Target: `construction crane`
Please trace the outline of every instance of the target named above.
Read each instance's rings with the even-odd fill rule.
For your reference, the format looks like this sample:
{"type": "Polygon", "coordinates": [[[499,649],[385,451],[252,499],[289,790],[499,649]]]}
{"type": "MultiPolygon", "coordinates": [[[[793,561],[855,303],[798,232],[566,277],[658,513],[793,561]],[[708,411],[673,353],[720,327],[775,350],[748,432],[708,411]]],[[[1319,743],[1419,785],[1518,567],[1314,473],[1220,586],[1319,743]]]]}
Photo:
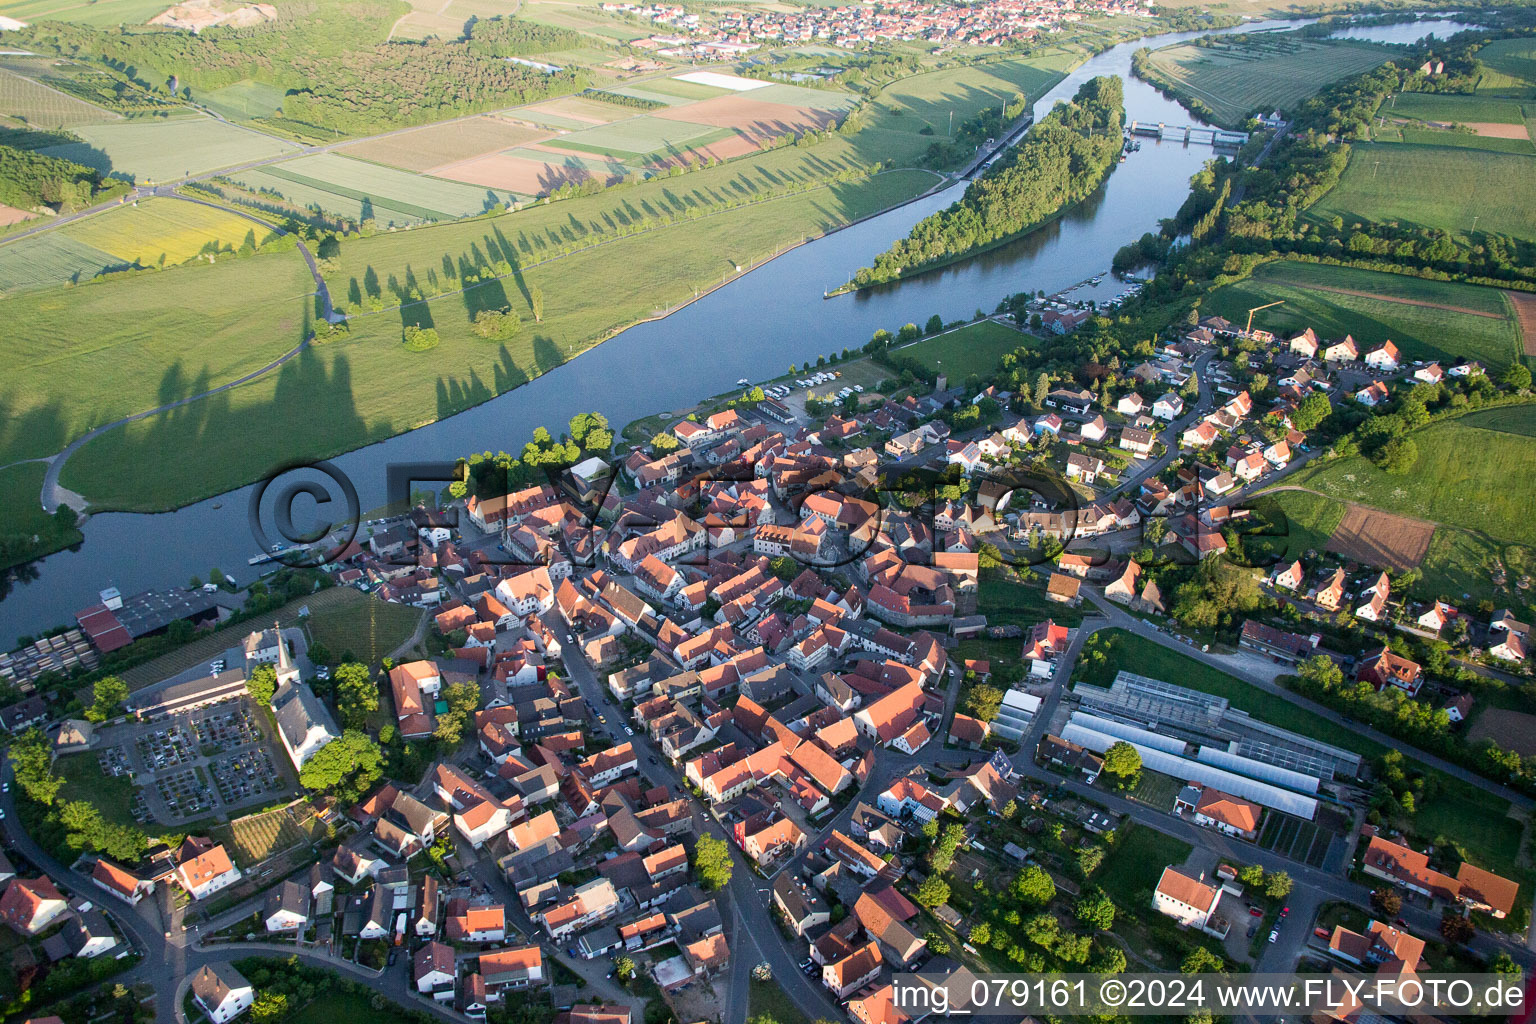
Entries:
{"type": "Polygon", "coordinates": [[[1247,321],[1244,332],[1245,336],[1251,333],[1251,328],[1253,316],[1255,312],[1283,304],[1284,300],[1277,301],[1249,309],[1247,321]]]}

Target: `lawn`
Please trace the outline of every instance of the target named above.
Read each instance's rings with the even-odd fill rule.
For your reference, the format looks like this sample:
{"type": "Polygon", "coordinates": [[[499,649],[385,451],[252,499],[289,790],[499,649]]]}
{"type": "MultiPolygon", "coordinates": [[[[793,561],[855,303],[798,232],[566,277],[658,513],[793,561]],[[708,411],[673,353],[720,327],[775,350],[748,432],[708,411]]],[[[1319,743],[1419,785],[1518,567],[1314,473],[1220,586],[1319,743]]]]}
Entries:
{"type": "Polygon", "coordinates": [[[128,120],[78,126],[73,130],[86,141],[46,148],[42,152],[74,161],[138,184],[172,181],[219,168],[292,152],[293,144],[201,115],[160,119],[128,120]]]}
{"type": "Polygon", "coordinates": [[[23,119],[33,127],[49,129],[120,120],[119,115],[73,97],[14,72],[0,69],[0,113],[23,119]]]}
{"type": "Polygon", "coordinates": [[[135,788],[128,776],[111,776],[103,773],[95,751],[64,756],[54,762],[54,773],[67,781],[58,796],[58,801],[85,800],[96,806],[105,819],[120,824],[136,824],[131,811],[135,788]]]}
{"type": "Polygon", "coordinates": [[[1336,40],[1302,40],[1289,36],[1257,35],[1244,42],[1208,38],[1206,46],[1185,42],[1153,51],[1151,59],[1152,79],[1182,97],[1198,100],[1213,112],[1215,124],[1238,128],[1250,115],[1275,109],[1288,110],[1333,82],[1369,70],[1389,60],[1393,52],[1382,46],[1336,40]]]}
{"type": "MultiPolygon", "coordinates": [[[[1051,618],[1059,624],[1075,626],[1084,618],[1082,609],[1046,600],[1044,584],[1021,582],[1010,578],[1001,570],[989,570],[982,575],[979,588],[978,610],[987,616],[990,625],[1019,625],[1027,628],[1046,618],[1051,618]]],[[[1017,648],[1019,641],[1010,641],[1017,648]]]]}
{"type": "Polygon", "coordinates": [[[236,214],[190,202],[167,198],[136,202],[65,226],[61,231],[72,239],[94,247],[124,262],[145,266],[176,265],[206,252],[238,249],[249,235],[254,234],[254,243],[260,245],[272,237],[272,232],[236,214]]]}
{"type": "Polygon", "coordinates": [[[1285,727],[1306,736],[1371,757],[1385,753],[1385,747],[1356,733],[1331,719],[1299,707],[1282,697],[1253,687],[1237,678],[1148,639],[1116,628],[1098,631],[1089,641],[1107,652],[1104,660],[1081,658],[1073,680],[1096,685],[1109,685],[1121,668],[1130,668],[1137,673],[1226,698],[1232,708],[1245,711],[1257,719],[1285,727]]]}
{"type": "Polygon", "coordinates": [[[1182,865],[1192,851],[1189,844],[1156,830],[1128,822],[1117,830],[1117,841],[1091,880],[1101,887],[1122,907],[1139,909],[1143,896],[1149,898],[1165,867],[1172,865],[1182,865]]]}
{"type": "Polygon", "coordinates": [[[1285,304],[1255,313],[1254,326],[1286,335],[1311,326],[1321,337],[1335,338],[1350,334],[1366,349],[1391,339],[1407,358],[1450,362],[1459,357],[1475,359],[1496,372],[1519,357],[1522,345],[1519,329],[1502,293],[1495,289],[1360,269],[1280,259],[1259,266],[1252,277],[1214,290],[1201,309],[1243,323],[1249,309],[1280,300],[1285,304]]]}
{"type": "Polygon", "coordinates": [[[324,153],[300,158],[233,175],[234,179],[255,188],[275,190],[299,205],[319,205],[325,212],[357,220],[374,219],[382,226],[393,224],[412,224],[427,220],[448,220],[479,214],[492,207],[504,205],[516,198],[508,193],[495,193],[481,187],[413,173],[331,153],[324,153]]]}
{"type": "Polygon", "coordinates": [[[1520,864],[1519,851],[1524,829],[1520,822],[1509,816],[1509,802],[1487,791],[1481,786],[1436,774],[1432,786],[1432,797],[1421,802],[1407,830],[1425,842],[1436,846],[1453,845],[1463,859],[1511,878],[1523,878],[1526,869],[1520,864]]]}
{"type": "MultiPolygon", "coordinates": [[[[1344,515],[1345,505],[1323,496],[1300,491],[1280,491],[1260,498],[1252,503],[1258,510],[1264,512],[1271,525],[1282,522],[1275,510],[1284,516],[1284,536],[1264,536],[1263,551],[1275,553],[1287,561],[1303,557],[1308,552],[1322,553],[1344,515]]],[[[1245,546],[1255,555],[1254,545],[1260,542],[1255,534],[1254,539],[1245,539],[1245,546]]]]}
{"type": "MultiPolygon", "coordinates": [[[[61,518],[44,512],[40,503],[41,488],[47,467],[42,463],[25,463],[0,469],[0,543],[15,542],[19,551],[51,550],[79,543],[84,537],[75,526],[73,513],[66,510],[61,518]],[[34,536],[39,540],[35,546],[31,540],[34,536]]],[[[0,553],[0,569],[11,563],[0,553]]]]}
{"type": "Polygon", "coordinates": [[[288,1024],[336,1024],[343,1021],[367,1021],[371,1024],[411,1024],[411,1019],[393,1002],[386,1000],[382,1008],[376,1008],[372,997],[363,993],[326,992],[285,1018],[288,1024]]]}
{"type": "MultiPolygon", "coordinates": [[[[482,282],[466,292],[354,319],[349,338],[310,349],[269,376],[167,416],[149,418],[97,438],[76,453],[65,467],[63,483],[112,508],[165,509],[238,486],[293,458],[327,457],[429,423],[508,391],[667,305],[720,283],[722,267],[751,265],[797,242],[908,198],[931,183],[932,175],[911,171],[883,174],[870,183],[816,189],[735,211],[730,217],[703,217],[630,237],[623,246],[601,246],[523,270],[520,278],[482,282]],[[520,335],[504,343],[486,343],[469,330],[473,313],[510,304],[528,324],[520,335]],[[426,354],[407,354],[400,345],[402,314],[412,323],[434,325],[442,343],[426,354]],[[539,288],[545,297],[544,322],[533,328],[528,295],[519,285],[539,288]],[[223,453],[217,461],[199,457],[212,449],[223,453]]],[[[442,227],[377,238],[393,247],[429,245],[442,227]]],[[[376,247],[347,241],[340,259],[366,277],[360,257],[376,247]]],[[[425,271],[441,265],[442,250],[414,263],[425,271]]],[[[480,235],[495,239],[496,221],[474,225],[480,235]]],[[[549,206],[563,218],[568,204],[549,206]]],[[[458,225],[450,237],[465,238],[458,225]]]]}
{"type": "Polygon", "coordinates": [[[1411,433],[1419,451],[1419,460],[1410,473],[1401,476],[1388,474],[1361,456],[1310,464],[1297,475],[1293,482],[1337,498],[1392,512],[1484,533],[1492,538],[1529,545],[1536,544],[1536,523],[1530,515],[1530,492],[1510,485],[1510,480],[1529,480],[1536,469],[1536,406],[1519,406],[1478,412],[1432,424],[1411,433]]]}
{"type": "Polygon", "coordinates": [[[347,660],[346,655],[371,665],[376,664],[411,637],[424,612],[407,606],[377,600],[350,588],[336,587],[317,594],[307,601],[311,614],[305,623],[311,641],[321,643],[337,658],[347,660]]]}
{"type": "MultiPolygon", "coordinates": [[[[198,392],[261,367],[294,346],[305,335],[313,307],[313,282],[297,252],[280,252],[115,278],[82,287],[32,292],[0,300],[0,320],[10,328],[9,369],[0,393],[6,414],[0,427],[0,464],[20,458],[50,455],[93,427],[198,392]]],[[[185,457],[207,468],[206,450],[185,457]]]]}
{"type": "Polygon", "coordinates": [[[1340,183],[1307,212],[1312,220],[1341,216],[1346,224],[1362,221],[1381,223],[1395,222],[1443,230],[1465,239],[1476,221],[1477,231],[1503,233],[1529,241],[1536,240],[1536,207],[1525,198],[1536,192],[1536,158],[1477,150],[1405,144],[1377,145],[1356,144],[1340,183]]]}
{"type": "Polygon", "coordinates": [[[777,1024],[809,1024],[809,1019],[787,995],[778,981],[764,982],[753,980],[750,983],[748,1011],[749,1019],[754,1020],[766,1018],[777,1024]]]}
{"type": "Polygon", "coordinates": [[[0,299],[28,290],[90,281],[109,268],[124,268],[124,261],[57,231],[50,231],[10,242],[0,247],[0,299]]]}
{"type": "Polygon", "coordinates": [[[924,365],[947,375],[952,384],[961,384],[971,375],[987,375],[996,370],[1005,354],[1038,343],[1036,339],[1017,330],[990,320],[983,320],[952,331],[929,338],[898,350],[901,355],[915,359],[924,365]]]}

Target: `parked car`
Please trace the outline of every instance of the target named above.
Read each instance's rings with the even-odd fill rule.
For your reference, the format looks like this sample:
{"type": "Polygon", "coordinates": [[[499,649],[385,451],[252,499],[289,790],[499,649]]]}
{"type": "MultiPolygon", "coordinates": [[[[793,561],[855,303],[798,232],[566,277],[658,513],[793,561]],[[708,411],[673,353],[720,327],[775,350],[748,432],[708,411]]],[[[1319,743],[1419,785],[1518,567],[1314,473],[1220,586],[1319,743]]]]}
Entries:
{"type": "Polygon", "coordinates": [[[1258,917],[1262,916],[1262,911],[1257,907],[1249,906],[1248,913],[1253,916],[1258,917]]]}
{"type": "Polygon", "coordinates": [[[1279,933],[1279,929],[1277,928],[1271,931],[1268,938],[1268,942],[1275,943],[1278,939],[1279,933]]]}

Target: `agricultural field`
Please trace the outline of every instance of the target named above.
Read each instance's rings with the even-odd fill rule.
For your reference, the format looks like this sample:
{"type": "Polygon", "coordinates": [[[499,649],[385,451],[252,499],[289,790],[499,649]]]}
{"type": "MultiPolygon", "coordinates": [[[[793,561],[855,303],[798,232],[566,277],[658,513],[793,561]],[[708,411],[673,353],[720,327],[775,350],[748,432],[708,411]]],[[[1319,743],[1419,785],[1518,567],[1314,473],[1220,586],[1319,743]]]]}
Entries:
{"type": "Polygon", "coordinates": [[[1287,110],[1333,82],[1367,71],[1391,59],[1392,50],[1377,45],[1333,40],[1303,40],[1288,36],[1255,35],[1242,42],[1211,38],[1205,46],[1184,42],[1152,51],[1149,70],[1154,82],[1185,98],[1196,99],[1212,112],[1214,123],[1237,129],[1251,115],[1275,109],[1287,110]]]}
{"type": "Polygon", "coordinates": [[[528,147],[519,147],[502,152],[488,154],[431,169],[434,177],[472,184],[517,195],[538,196],[565,185],[595,178],[607,184],[622,180],[631,170],[615,158],[603,159],[571,153],[560,153],[528,147]]]}
{"type": "Polygon", "coordinates": [[[381,226],[412,224],[477,215],[492,207],[515,202],[515,196],[408,172],[331,153],[322,153],[230,175],[235,180],[253,189],[277,192],[289,201],[302,206],[317,206],[325,212],[356,220],[373,219],[381,226]]]}
{"type": "Polygon", "coordinates": [[[37,128],[50,129],[121,120],[121,116],[54,89],[22,74],[0,68],[0,115],[5,115],[37,128]]]}
{"type": "Polygon", "coordinates": [[[3,298],[34,289],[89,281],[110,268],[125,268],[125,261],[57,231],[51,231],[19,239],[0,247],[0,308],[4,308],[3,298]]]}
{"type": "Polygon", "coordinates": [[[1465,240],[1475,224],[1478,231],[1503,233],[1527,240],[1536,240],[1536,208],[1524,198],[1536,192],[1536,159],[1518,155],[1438,146],[1396,144],[1355,147],[1340,183],[1307,212],[1312,220],[1340,216],[1346,224],[1361,221],[1382,223],[1389,222],[1441,229],[1465,240]]]}
{"type": "Polygon", "coordinates": [[[1468,739],[1475,744],[1490,738],[1507,750],[1513,750],[1526,757],[1536,756],[1536,715],[1511,709],[1496,707],[1486,707],[1478,713],[1468,732],[1468,739]]]}
{"type": "Polygon", "coordinates": [[[207,93],[194,93],[192,101],[207,107],[222,116],[231,120],[244,121],[270,117],[281,107],[284,96],[283,90],[275,86],[249,80],[245,80],[207,93]]]}
{"type": "Polygon", "coordinates": [[[506,116],[538,124],[545,124],[564,130],[577,130],[599,124],[603,124],[635,115],[634,109],[588,97],[578,95],[559,98],[505,112],[506,116]]]}
{"type": "Polygon", "coordinates": [[[1527,491],[1509,484],[1536,472],[1536,407],[1518,406],[1471,413],[1458,418],[1435,423],[1410,433],[1419,450],[1419,460],[1410,473],[1400,476],[1389,475],[1362,457],[1355,456],[1307,466],[1292,481],[1341,500],[1354,501],[1378,509],[1485,533],[1490,537],[1523,544],[1536,543],[1536,527],[1531,519],[1527,491]]]}
{"type": "Polygon", "coordinates": [[[1477,57],[1488,69],[1476,87],[1478,93],[1519,98],[1536,98],[1536,42],[1527,37],[1495,40],[1478,51],[1477,57]]]}
{"type": "Polygon", "coordinates": [[[1523,104],[1515,100],[1449,94],[1401,93],[1380,110],[1387,123],[1373,131],[1377,142],[1403,142],[1422,145],[1436,145],[1532,155],[1536,153],[1525,118],[1528,106],[1536,114],[1536,104],[1523,104]]]}
{"type": "Polygon", "coordinates": [[[413,9],[394,23],[389,36],[394,40],[423,39],[434,36],[443,39],[453,39],[462,36],[465,23],[472,18],[489,18],[517,13],[519,6],[516,0],[416,0],[411,5],[413,9]]]}
{"type": "MultiPolygon", "coordinates": [[[[868,183],[814,189],[734,211],[731,217],[702,217],[629,237],[623,246],[598,246],[522,269],[521,281],[494,279],[455,294],[353,319],[349,337],[307,350],[274,374],[168,416],[151,417],[103,435],[77,451],[63,470],[63,484],[111,508],[168,508],[263,475],[278,461],[344,452],[478,404],[564,362],[623,327],[720,280],[720,267],[736,262],[746,267],[801,240],[911,197],[933,183],[927,172],[901,171],[880,175],[868,183]],[[487,343],[470,332],[470,319],[478,310],[509,305],[531,326],[528,295],[519,285],[537,286],[546,298],[543,323],[504,343],[487,343]],[[402,315],[407,323],[433,325],[441,334],[440,346],[420,356],[403,353],[400,343],[402,315]],[[213,464],[195,456],[215,448],[228,454],[213,464]],[[251,439],[272,439],[272,444],[250,444],[251,439]]],[[[392,251],[417,267],[440,267],[446,240],[455,239],[452,259],[489,243],[517,221],[492,220],[376,236],[377,240],[406,244],[392,251]],[[424,260],[405,254],[434,252],[424,260]]],[[[355,244],[343,246],[341,282],[353,274],[366,283],[368,265],[386,252],[355,244]]],[[[578,200],[537,209],[561,222],[582,210],[578,200]]],[[[618,194],[623,202],[638,204],[660,198],[642,187],[618,194]]],[[[398,271],[393,257],[375,267],[380,280],[398,271]]],[[[72,336],[92,334],[76,315],[72,336]]],[[[706,171],[685,181],[703,188],[706,171]]],[[[194,266],[164,275],[199,272],[194,266]]],[[[616,197],[595,196],[607,207],[616,197]]]]}
{"type": "Polygon", "coordinates": [[[272,232],[234,213],[190,202],[165,198],[137,202],[67,225],[59,231],[66,236],[107,253],[125,263],[147,266],[174,266],[209,250],[218,251],[238,249],[249,236],[253,236],[253,245],[259,246],[272,236],[272,232]]]}
{"type": "MultiPolygon", "coordinates": [[[[305,335],[314,308],[313,281],[298,253],[278,252],[111,279],[76,288],[54,288],[0,299],[0,322],[7,324],[12,336],[8,374],[0,394],[8,412],[0,427],[0,463],[52,454],[94,426],[203,390],[261,367],[293,347],[305,335]]],[[[56,232],[41,236],[51,242],[64,237],[56,232]]],[[[212,415],[206,408],[192,417],[212,415]]]]}
{"type": "Polygon", "coordinates": [[[729,90],[674,78],[656,78],[630,85],[616,87],[609,90],[616,93],[663,103],[673,106],[691,103],[729,94],[729,90]]]}
{"type": "Polygon", "coordinates": [[[871,104],[870,128],[918,136],[926,127],[938,138],[948,138],[953,127],[987,107],[998,107],[1023,92],[1031,102],[1039,99],[1064,77],[1063,72],[1043,66],[1038,58],[999,61],[980,65],[937,71],[902,79],[887,86],[871,104]]]}
{"type": "Polygon", "coordinates": [[[961,383],[972,374],[982,375],[995,371],[1004,355],[1020,347],[1033,344],[1035,339],[1017,330],[990,320],[985,320],[927,339],[897,350],[900,355],[912,358],[935,371],[946,373],[953,382],[961,383]]]}
{"type": "Polygon", "coordinates": [[[663,155],[682,152],[730,137],[732,133],[728,130],[676,120],[641,115],[612,123],[562,135],[530,148],[554,151],[568,151],[629,162],[644,163],[653,154],[663,155]]]}
{"type": "Polygon", "coordinates": [[[1437,524],[1351,504],[1326,546],[1328,551],[1357,562],[1401,571],[1416,567],[1421,563],[1429,548],[1437,524]]]}
{"type": "Polygon", "coordinates": [[[758,92],[747,95],[730,95],[657,112],[656,117],[728,129],[757,142],[812,130],[824,130],[835,125],[838,119],[836,112],[831,109],[792,105],[765,101],[758,92]]]}
{"type": "Polygon", "coordinates": [[[602,11],[596,5],[558,0],[532,0],[520,7],[519,16],[528,20],[555,27],[570,29],[592,36],[618,42],[625,42],[649,36],[655,30],[602,11]]]}
{"type": "MultiPolygon", "coordinates": [[[[486,221],[436,225],[428,229],[380,235],[348,243],[328,276],[337,303],[352,309],[363,301],[370,276],[381,283],[391,276],[403,281],[409,268],[440,267],[445,256],[454,267],[467,259],[472,267],[499,258],[526,264],[554,256],[563,248],[610,239],[698,209],[725,209],[725,201],[748,202],[787,185],[814,186],[830,174],[860,168],[861,162],[846,141],[836,138],[809,151],[792,148],[776,150],[723,166],[642,184],[609,193],[564,200],[558,204],[536,205],[486,221]]],[[[611,173],[615,165],[592,160],[593,173],[611,173]]],[[[934,180],[934,176],[923,171],[903,181],[934,180]]],[[[473,169],[466,163],[453,173],[467,178],[473,169]]],[[[573,155],[562,162],[584,167],[588,164],[573,155]]],[[[502,156],[496,159],[507,164],[519,158],[502,156]]],[[[399,300],[384,292],[388,305],[399,300]]]]}
{"type": "MultiPolygon", "coordinates": [[[[1512,585],[1524,574],[1536,574],[1536,547],[1505,542],[1471,531],[1441,524],[1434,531],[1427,550],[1418,566],[1423,577],[1410,590],[1419,599],[1445,598],[1458,601],[1488,599],[1498,606],[1525,607],[1530,604],[1529,594],[1515,590],[1512,585]],[[1504,585],[1494,583],[1495,572],[1503,571],[1504,585]]],[[[1283,552],[1276,548],[1277,556],[1289,560],[1306,556],[1308,551],[1320,553],[1327,549],[1330,538],[1344,520],[1348,507],[1343,502],[1303,491],[1277,491],[1262,496],[1254,503],[1258,508],[1273,502],[1289,517],[1289,543],[1283,552]]]]}
{"type": "Polygon", "coordinates": [[[170,181],[228,166],[281,155],[296,149],[292,144],[201,115],[162,119],[126,120],[78,126],[73,130],[86,141],[47,148],[41,152],[91,166],[106,174],[141,184],[170,181]]]}
{"type": "Polygon", "coordinates": [[[165,0],[4,0],[0,5],[0,14],[23,21],[58,20],[100,27],[143,24],[170,6],[165,0]]]}
{"type": "Polygon", "coordinates": [[[1256,313],[1254,325],[1283,335],[1311,327],[1322,337],[1335,338],[1350,334],[1365,348],[1391,339],[1408,358],[1451,362],[1460,356],[1479,361],[1495,373],[1521,357],[1523,337],[1507,297],[1498,289],[1346,267],[1287,260],[1262,264],[1251,277],[1213,291],[1203,302],[1202,310],[1244,323],[1248,309],[1280,300],[1285,304],[1256,313]]]}
{"type": "Polygon", "coordinates": [[[428,172],[437,167],[549,138],[552,132],[526,127],[492,115],[427,127],[368,140],[345,147],[342,151],[346,156],[416,172],[428,172]]]}

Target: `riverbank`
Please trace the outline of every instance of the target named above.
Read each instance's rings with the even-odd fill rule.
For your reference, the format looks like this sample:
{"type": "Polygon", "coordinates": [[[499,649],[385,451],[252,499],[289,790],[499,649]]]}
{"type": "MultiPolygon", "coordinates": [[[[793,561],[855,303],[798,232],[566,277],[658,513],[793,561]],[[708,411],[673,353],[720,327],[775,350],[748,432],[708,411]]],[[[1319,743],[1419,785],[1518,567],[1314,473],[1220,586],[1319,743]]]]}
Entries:
{"type": "MultiPolygon", "coordinates": [[[[462,297],[426,303],[444,336],[440,346],[424,356],[404,353],[398,331],[359,333],[315,347],[264,384],[251,384],[135,429],[129,446],[109,434],[80,450],[85,458],[109,442],[125,464],[140,455],[149,461],[144,476],[173,473],[183,494],[218,491],[203,475],[223,471],[225,460],[245,460],[252,480],[273,470],[244,450],[287,435],[313,443],[336,423],[366,441],[332,460],[356,485],[364,508],[385,503],[384,468],[391,464],[449,458],[462,452],[518,448],[537,426],[557,426],[579,412],[599,408],[616,424],[662,409],[685,408],[702,395],[728,393],[737,378],[767,379],[816,356],[862,344],[874,330],[939,317],[951,323],[995,307],[1000,297],[1023,290],[1056,291],[1104,271],[1117,248],[1175,213],[1193,175],[1211,153],[1203,147],[1153,143],[1131,156],[1125,174],[1112,175],[1105,188],[1059,220],[1008,246],[917,279],[828,302],[822,296],[926,216],[954,202],[959,184],[803,245],[799,233],[781,238],[792,251],[749,274],[736,274],[722,257],[742,254],[727,230],[713,236],[715,264],[699,275],[712,288],[730,269],[729,284],[675,309],[568,360],[561,351],[553,301],[542,325],[528,324],[515,345],[449,335],[444,324],[465,314],[462,297]],[[250,411],[256,391],[283,396],[282,414],[250,411]],[[394,401],[380,386],[415,376],[415,389],[394,401]],[[511,390],[498,374],[515,379],[515,391],[494,402],[496,389],[511,390]],[[220,448],[200,444],[200,437],[223,437],[220,448]],[[545,365],[513,352],[552,356],[545,365]]],[[[66,620],[110,581],[141,588],[175,587],[214,564],[237,574],[254,548],[245,508],[254,489],[246,486],[165,514],[98,512],[85,528],[85,544],[29,565],[11,600],[0,604],[0,627],[15,637],[66,620]]],[[[1059,63],[1035,81],[1058,84],[1035,102],[1042,112],[1096,74],[1128,75],[1132,42],[1099,54],[1060,80],[1059,63]]],[[[1175,122],[1188,116],[1149,87],[1127,78],[1127,117],[1175,122]]],[[[919,129],[944,111],[905,94],[887,123],[906,129],[902,137],[927,146],[919,129]]],[[[655,267],[605,260],[604,275],[582,279],[593,303],[655,267]]],[[[783,153],[811,158],[865,144],[858,134],[783,153]]],[[[744,171],[739,163],[663,182],[677,190],[708,179],[700,175],[744,171]]],[[[492,218],[474,224],[482,237],[514,221],[492,218]]],[[[817,193],[818,217],[834,211],[823,193],[817,193]]],[[[343,305],[349,301],[345,278],[332,291],[343,305]]],[[[549,207],[577,211],[585,200],[567,200],[549,207]]],[[[636,310],[638,320],[663,313],[648,304],[636,310]]],[[[413,258],[412,266],[422,275],[436,262],[413,258]]],[[[973,84],[979,72],[967,66],[955,70],[973,84]]],[[[1184,36],[1175,32],[1152,40],[1153,45],[1184,36]]],[[[340,261],[357,256],[344,241],[340,261]]],[[[515,277],[505,292],[521,295],[515,277]]],[[[334,281],[341,264],[324,268],[334,281]]],[[[617,329],[611,317],[596,326],[617,329]]]]}

